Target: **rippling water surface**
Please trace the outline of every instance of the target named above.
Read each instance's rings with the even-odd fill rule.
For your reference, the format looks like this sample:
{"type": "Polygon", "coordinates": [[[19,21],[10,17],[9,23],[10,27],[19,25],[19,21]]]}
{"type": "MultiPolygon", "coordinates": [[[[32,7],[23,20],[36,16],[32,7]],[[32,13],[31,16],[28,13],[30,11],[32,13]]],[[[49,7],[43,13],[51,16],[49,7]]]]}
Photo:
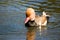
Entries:
{"type": "Polygon", "coordinates": [[[39,33],[37,33],[36,38],[35,40],[60,40],[60,0],[0,0],[0,40],[26,40],[26,29],[24,25],[25,14],[26,8],[31,7],[35,9],[36,14],[38,14],[38,15],[42,13],[42,11],[44,11],[48,12],[49,16],[50,14],[51,16],[49,20],[49,25],[48,23],[47,27],[43,27],[41,32],[41,36],[39,33]]]}

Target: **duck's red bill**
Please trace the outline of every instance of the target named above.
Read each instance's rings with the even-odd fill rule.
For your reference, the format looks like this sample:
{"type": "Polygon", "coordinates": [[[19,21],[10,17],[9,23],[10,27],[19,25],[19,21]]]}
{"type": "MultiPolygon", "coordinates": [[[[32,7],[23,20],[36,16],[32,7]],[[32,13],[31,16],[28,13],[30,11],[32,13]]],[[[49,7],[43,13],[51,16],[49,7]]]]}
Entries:
{"type": "Polygon", "coordinates": [[[27,23],[30,19],[28,16],[25,20],[25,23],[27,23]]]}

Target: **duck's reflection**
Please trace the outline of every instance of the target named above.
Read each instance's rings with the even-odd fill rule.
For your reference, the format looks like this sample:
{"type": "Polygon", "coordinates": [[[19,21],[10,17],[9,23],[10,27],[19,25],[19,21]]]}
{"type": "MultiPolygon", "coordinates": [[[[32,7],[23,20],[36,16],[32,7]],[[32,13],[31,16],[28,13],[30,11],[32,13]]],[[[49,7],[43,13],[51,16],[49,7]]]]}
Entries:
{"type": "Polygon", "coordinates": [[[27,34],[26,32],[26,37],[27,39],[25,40],[35,40],[35,39],[38,34],[39,37],[37,38],[43,39],[44,38],[48,38],[46,37],[47,35],[47,26],[42,26],[41,29],[34,27],[28,27],[27,34]]]}
{"type": "Polygon", "coordinates": [[[38,28],[34,27],[27,27],[28,31],[27,29],[26,38],[26,40],[35,40],[36,32],[37,30],[36,29],[38,28]]]}
{"type": "Polygon", "coordinates": [[[47,33],[47,26],[43,26],[40,28],[38,28],[38,33],[39,31],[40,36],[46,35],[47,33]]]}

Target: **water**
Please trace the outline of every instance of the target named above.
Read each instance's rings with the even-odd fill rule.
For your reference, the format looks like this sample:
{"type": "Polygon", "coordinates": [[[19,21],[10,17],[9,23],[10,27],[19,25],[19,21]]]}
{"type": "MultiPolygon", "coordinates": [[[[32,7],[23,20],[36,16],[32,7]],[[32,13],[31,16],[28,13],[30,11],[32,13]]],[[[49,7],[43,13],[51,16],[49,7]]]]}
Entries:
{"type": "Polygon", "coordinates": [[[47,13],[52,16],[50,18],[49,21],[49,25],[48,23],[47,27],[43,27],[42,29],[41,36],[39,33],[36,35],[36,39],[34,40],[60,40],[60,36],[59,38],[60,34],[60,0],[0,0],[0,40],[26,40],[26,29],[24,25],[25,14],[26,8],[30,7],[34,8],[36,13],[39,14],[41,14],[42,10],[43,11],[49,12],[47,13]]]}

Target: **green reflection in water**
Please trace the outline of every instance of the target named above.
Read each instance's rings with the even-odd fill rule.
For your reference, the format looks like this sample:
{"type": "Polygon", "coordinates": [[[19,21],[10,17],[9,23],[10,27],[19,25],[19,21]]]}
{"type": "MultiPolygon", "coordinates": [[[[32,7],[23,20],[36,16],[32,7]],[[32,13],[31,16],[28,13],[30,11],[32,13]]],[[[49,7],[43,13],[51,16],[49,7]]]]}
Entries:
{"type": "Polygon", "coordinates": [[[52,2],[55,3],[57,1],[55,0],[48,0],[48,2],[52,2]]]}

